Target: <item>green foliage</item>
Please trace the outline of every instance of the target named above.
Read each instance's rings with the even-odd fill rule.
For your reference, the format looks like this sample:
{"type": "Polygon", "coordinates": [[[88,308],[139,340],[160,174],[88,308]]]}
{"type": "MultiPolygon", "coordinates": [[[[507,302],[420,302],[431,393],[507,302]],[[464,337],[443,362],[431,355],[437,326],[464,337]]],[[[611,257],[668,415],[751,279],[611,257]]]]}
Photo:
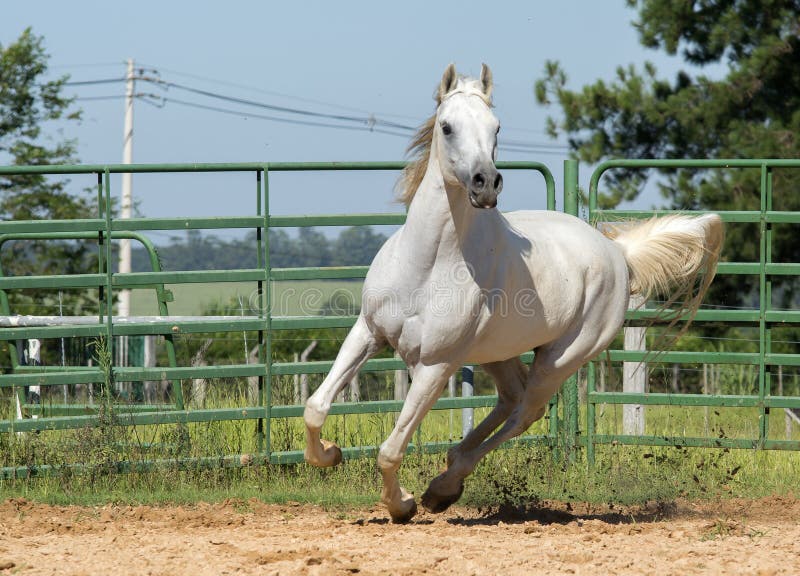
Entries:
{"type": "MultiPolygon", "coordinates": [[[[313,228],[300,228],[296,237],[292,237],[284,229],[273,229],[269,230],[270,266],[274,268],[369,265],[377,252],[386,240],[386,236],[376,232],[368,225],[344,229],[337,238],[331,239],[313,228]]],[[[205,234],[197,230],[188,230],[185,237],[172,236],[169,244],[158,248],[159,259],[164,270],[204,270],[245,269],[258,267],[255,232],[250,233],[242,239],[225,240],[211,234],[205,234]]],[[[150,262],[145,248],[134,246],[132,250],[132,270],[139,272],[150,271],[150,262]]]]}
{"type": "MultiPolygon", "coordinates": [[[[800,55],[800,3],[796,0],[748,0],[721,2],[706,0],[629,0],[628,4],[638,10],[637,28],[643,46],[681,55],[690,63],[699,66],[715,63],[727,64],[727,74],[719,80],[681,70],[672,81],[658,77],[655,67],[648,63],[639,71],[633,65],[619,67],[613,80],[600,80],[577,91],[567,88],[567,75],[557,62],[548,62],[534,90],[540,104],[558,103],[562,117],[549,119],[548,127],[552,136],[566,135],[574,156],[590,164],[612,158],[800,158],[800,67],[796,66],[800,55]]],[[[681,169],[660,171],[659,187],[670,209],[759,210],[759,172],[742,170],[721,172],[681,169]]],[[[644,170],[615,170],[603,177],[606,191],[599,196],[599,206],[605,209],[637,197],[648,175],[644,170]]],[[[729,226],[725,254],[730,261],[758,260],[757,231],[747,225],[729,226]]],[[[774,210],[800,210],[800,197],[795,192],[800,184],[800,171],[776,170],[773,178],[774,210]]],[[[729,305],[737,305],[753,295],[730,278],[719,278],[713,287],[718,299],[729,305]]],[[[775,231],[774,250],[786,262],[800,260],[800,248],[788,227],[775,231]]],[[[789,282],[781,294],[790,301],[797,287],[789,282]]]]}
{"type": "MultiPolygon", "coordinates": [[[[588,468],[581,451],[572,465],[554,459],[546,447],[517,444],[488,454],[465,483],[465,491],[459,505],[523,513],[547,500],[618,505],[641,504],[654,501],[668,503],[676,499],[753,498],[794,492],[800,464],[796,454],[786,452],[615,446],[598,447],[596,467],[588,468]]],[[[379,498],[381,482],[373,457],[345,461],[333,469],[319,469],[304,464],[280,466],[254,465],[242,468],[211,468],[167,463],[143,472],[116,474],[111,472],[114,461],[98,450],[96,465],[79,473],[70,473],[66,467],[52,477],[0,481],[0,489],[6,497],[23,496],[30,499],[58,504],[151,503],[188,503],[252,497],[266,502],[310,502],[327,506],[375,505],[379,498]]],[[[403,485],[418,497],[445,465],[445,455],[414,452],[407,456],[399,472],[403,485]]],[[[16,453],[24,449],[63,460],[66,444],[57,444],[44,434],[6,438],[16,453]]],[[[130,437],[123,455],[130,459],[137,445],[130,437]]],[[[205,446],[224,455],[224,445],[205,446]]]]}
{"type": "MultiPolygon", "coordinates": [[[[73,100],[62,95],[66,75],[54,80],[46,80],[48,56],[43,47],[43,39],[35,35],[27,28],[16,41],[6,46],[0,45],[0,160],[3,164],[32,165],[75,163],[76,142],[72,140],[53,142],[41,136],[44,124],[58,122],[74,122],[80,120],[80,112],[71,108],[73,100]]],[[[89,197],[71,195],[66,188],[67,180],[57,181],[41,175],[0,176],[0,220],[87,218],[93,216],[89,197]]],[[[15,241],[5,246],[0,261],[4,275],[67,274],[89,271],[97,267],[89,242],[66,242],[62,241],[30,242],[15,241]]],[[[42,290],[14,291],[10,299],[15,313],[29,313],[47,297],[42,290]]],[[[66,303],[83,303],[86,295],[76,292],[66,295],[66,303]]]]}
{"type": "Polygon", "coordinates": [[[338,266],[349,265],[369,265],[387,238],[383,234],[375,233],[370,226],[361,226],[359,227],[352,227],[342,231],[332,246],[333,258],[333,264],[338,266]]]}

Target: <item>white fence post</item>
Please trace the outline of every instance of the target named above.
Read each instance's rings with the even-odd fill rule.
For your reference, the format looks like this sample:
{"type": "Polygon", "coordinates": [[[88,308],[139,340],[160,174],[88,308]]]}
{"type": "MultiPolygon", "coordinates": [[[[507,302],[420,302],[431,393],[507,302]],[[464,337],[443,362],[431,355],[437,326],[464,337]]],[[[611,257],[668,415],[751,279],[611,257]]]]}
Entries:
{"type": "MultiPolygon", "coordinates": [[[[24,365],[41,365],[41,358],[40,354],[41,344],[40,340],[36,339],[27,340],[27,346],[23,353],[24,365]]],[[[31,403],[36,404],[41,404],[41,386],[37,385],[28,386],[28,394],[25,399],[27,401],[30,394],[31,403]]],[[[23,419],[23,412],[19,394],[15,392],[16,418],[19,420],[23,419]]],[[[35,414],[31,417],[35,419],[39,416],[35,414]]],[[[18,433],[19,437],[23,433],[18,433]]]]}
{"type": "MultiPolygon", "coordinates": [[[[407,395],[409,382],[409,375],[407,369],[394,370],[394,401],[403,401],[407,395]]],[[[397,353],[393,356],[397,359],[401,358],[397,353]]]]}
{"type": "MultiPolygon", "coordinates": [[[[623,362],[623,392],[630,393],[642,393],[646,392],[647,374],[647,364],[643,362],[623,362]]],[[[644,406],[640,404],[624,404],[623,409],[623,433],[627,435],[643,435],[645,430],[645,415],[644,406]]],[[[624,350],[646,351],[646,327],[625,327],[624,332],[624,350]]],[[[629,305],[629,309],[637,309],[641,307],[643,302],[639,296],[632,296],[629,305]]]]}
{"type": "MultiPolygon", "coordinates": [[[[474,368],[471,366],[464,366],[462,369],[462,397],[466,398],[474,396],[474,368]]],[[[466,437],[473,429],[474,425],[474,408],[462,408],[462,437],[466,437]]]]}
{"type": "MultiPolygon", "coordinates": [[[[454,398],[456,395],[456,375],[452,374],[448,380],[448,392],[449,398],[454,398]]],[[[454,412],[451,408],[449,411],[449,435],[448,437],[451,441],[453,438],[453,430],[454,412]]]]}
{"type": "MultiPolygon", "coordinates": [[[[304,405],[308,399],[309,395],[308,375],[304,373],[300,375],[300,402],[304,405]]],[[[306,347],[300,355],[300,362],[304,363],[307,362],[310,355],[318,344],[318,340],[312,340],[310,344],[306,347]]]]}
{"type": "MultiPolygon", "coordinates": [[[[41,341],[38,339],[28,339],[26,364],[36,366],[41,365],[41,341]]],[[[36,404],[41,404],[41,386],[37,385],[29,386],[29,391],[31,403],[36,404]]],[[[38,415],[34,414],[32,418],[38,418],[38,415]]]]}

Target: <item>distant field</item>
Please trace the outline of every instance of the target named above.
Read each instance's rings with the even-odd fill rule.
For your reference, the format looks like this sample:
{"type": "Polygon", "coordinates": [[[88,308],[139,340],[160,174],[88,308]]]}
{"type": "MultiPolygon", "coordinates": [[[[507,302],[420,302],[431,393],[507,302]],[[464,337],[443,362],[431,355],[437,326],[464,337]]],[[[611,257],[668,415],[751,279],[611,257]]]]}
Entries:
{"type": "MultiPolygon", "coordinates": [[[[360,307],[362,281],[292,281],[290,282],[273,282],[272,287],[272,308],[274,316],[315,315],[335,295],[340,303],[351,303],[360,307]]],[[[227,283],[166,285],[174,294],[174,301],[168,304],[170,315],[200,315],[211,306],[224,307],[234,303],[237,308],[243,302],[245,315],[257,313],[258,308],[257,285],[252,282],[232,282],[227,283]]],[[[132,315],[158,315],[158,308],[154,290],[135,290],[132,295],[131,310],[132,315]]]]}

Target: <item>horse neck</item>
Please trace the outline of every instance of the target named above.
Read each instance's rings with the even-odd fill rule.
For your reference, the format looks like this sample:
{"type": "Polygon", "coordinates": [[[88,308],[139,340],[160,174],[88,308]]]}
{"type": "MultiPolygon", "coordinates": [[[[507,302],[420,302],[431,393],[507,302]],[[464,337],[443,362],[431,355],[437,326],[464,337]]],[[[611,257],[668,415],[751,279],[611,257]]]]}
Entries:
{"type": "Polygon", "coordinates": [[[474,209],[469,203],[465,191],[445,182],[437,159],[433,154],[429,161],[426,173],[409,207],[405,228],[409,241],[413,246],[413,258],[423,266],[430,266],[431,262],[444,254],[451,255],[463,252],[472,237],[471,230],[476,221],[487,216],[486,211],[474,209]]]}

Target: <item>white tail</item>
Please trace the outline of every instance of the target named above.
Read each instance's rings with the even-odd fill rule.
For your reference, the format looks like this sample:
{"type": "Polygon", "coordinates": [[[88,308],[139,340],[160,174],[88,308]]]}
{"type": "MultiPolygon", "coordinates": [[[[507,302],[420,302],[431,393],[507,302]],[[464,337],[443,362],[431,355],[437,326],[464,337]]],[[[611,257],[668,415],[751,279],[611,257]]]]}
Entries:
{"type": "MultiPolygon", "coordinates": [[[[674,325],[681,313],[689,312],[689,322],[693,319],[714,276],[724,238],[724,226],[719,216],[714,213],[701,216],[673,215],[660,218],[654,218],[631,227],[615,228],[608,233],[621,248],[628,263],[631,293],[640,295],[644,301],[657,294],[667,299],[661,309],[672,307],[678,312],[670,326],[674,325]]],[[[689,328],[687,324],[680,332],[689,328]]]]}

